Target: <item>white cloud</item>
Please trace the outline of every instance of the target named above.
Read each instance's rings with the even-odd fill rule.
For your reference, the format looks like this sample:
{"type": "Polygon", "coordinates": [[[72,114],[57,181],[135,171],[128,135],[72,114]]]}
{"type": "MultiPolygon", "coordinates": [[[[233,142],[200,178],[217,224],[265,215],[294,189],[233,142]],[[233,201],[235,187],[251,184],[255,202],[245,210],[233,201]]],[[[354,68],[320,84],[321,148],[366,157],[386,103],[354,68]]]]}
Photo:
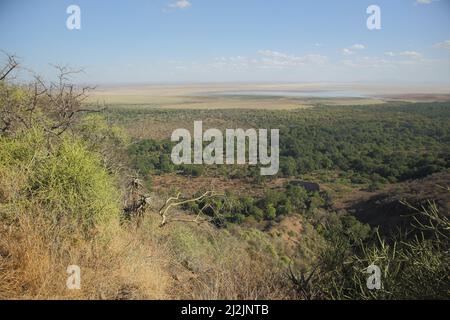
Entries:
{"type": "Polygon", "coordinates": [[[247,59],[248,58],[241,56],[222,57],[218,57],[214,58],[212,62],[208,64],[214,68],[221,69],[245,69],[249,68],[249,67],[252,62],[247,59]]]}
{"type": "Polygon", "coordinates": [[[341,56],[337,59],[315,52],[299,54],[273,50],[261,50],[249,55],[224,55],[194,63],[187,61],[172,61],[168,69],[163,69],[162,74],[171,74],[178,79],[189,79],[193,77],[197,79],[213,79],[223,81],[255,81],[261,79],[275,81],[372,81],[410,81],[414,79],[426,81],[432,81],[443,80],[450,84],[450,78],[447,71],[450,64],[450,59],[430,59],[418,51],[409,50],[389,51],[376,55],[371,56],[363,50],[361,46],[350,46],[345,49],[360,48],[357,55],[341,56]]]}
{"type": "Polygon", "coordinates": [[[326,56],[317,54],[309,54],[302,57],[301,60],[303,60],[303,63],[307,63],[321,65],[325,64],[328,60],[328,59],[326,56]]]}
{"type": "Polygon", "coordinates": [[[344,48],[341,50],[342,54],[347,55],[352,55],[356,53],[356,51],[358,51],[366,49],[366,46],[365,46],[361,44],[355,44],[350,47],[346,48],[344,48]]]}
{"type": "Polygon", "coordinates": [[[355,50],[362,50],[366,48],[364,45],[360,44],[354,44],[351,48],[355,50]]]}
{"type": "Polygon", "coordinates": [[[318,66],[326,64],[328,61],[328,57],[318,54],[308,54],[300,56],[269,50],[261,50],[257,52],[258,56],[249,58],[242,56],[217,57],[208,63],[207,65],[216,69],[227,70],[242,71],[248,69],[286,69],[307,66],[318,66]]]}
{"type": "Polygon", "coordinates": [[[352,59],[350,58],[340,61],[343,66],[352,68],[354,70],[363,70],[367,69],[374,70],[384,70],[388,72],[395,70],[399,72],[412,72],[416,69],[430,68],[444,62],[443,61],[428,59],[424,57],[421,53],[414,51],[409,51],[395,52],[389,51],[384,53],[385,57],[371,56],[373,57],[355,55],[352,59]]]}
{"type": "Polygon", "coordinates": [[[179,9],[185,9],[191,6],[191,3],[187,0],[179,0],[175,2],[170,4],[169,7],[179,9]]]}
{"type": "Polygon", "coordinates": [[[352,55],[356,53],[350,49],[346,48],[345,48],[341,50],[342,54],[347,55],[352,55]]]}
{"type": "Polygon", "coordinates": [[[392,57],[405,57],[411,59],[420,60],[424,57],[419,52],[413,51],[405,51],[396,53],[391,51],[389,52],[385,52],[385,55],[392,57]]]}
{"type": "Polygon", "coordinates": [[[353,60],[347,59],[340,62],[344,65],[344,66],[349,67],[361,69],[368,69],[366,68],[375,69],[393,67],[393,64],[388,60],[376,57],[373,57],[365,56],[363,57],[356,58],[353,60]]]}
{"type": "Polygon", "coordinates": [[[421,59],[423,55],[415,51],[403,51],[404,52],[400,52],[398,55],[410,58],[411,59],[421,59]]]}
{"type": "Polygon", "coordinates": [[[259,61],[262,67],[275,67],[280,68],[285,67],[300,66],[310,64],[320,65],[327,63],[327,57],[322,55],[316,54],[309,54],[301,56],[292,55],[275,51],[267,50],[261,50],[257,53],[263,57],[259,61]]]}
{"type": "Polygon", "coordinates": [[[427,5],[432,3],[436,1],[437,0],[416,0],[415,4],[418,5],[427,5]]]}
{"type": "Polygon", "coordinates": [[[450,40],[446,40],[446,41],[441,42],[434,45],[435,48],[444,49],[449,49],[450,51],[450,40]]]}

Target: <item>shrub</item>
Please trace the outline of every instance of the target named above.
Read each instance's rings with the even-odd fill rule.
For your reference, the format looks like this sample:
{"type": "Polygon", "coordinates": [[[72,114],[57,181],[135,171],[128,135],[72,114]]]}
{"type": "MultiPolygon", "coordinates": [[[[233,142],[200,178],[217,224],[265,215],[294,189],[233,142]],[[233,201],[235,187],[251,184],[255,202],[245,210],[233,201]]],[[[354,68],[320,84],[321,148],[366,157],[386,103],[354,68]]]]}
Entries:
{"type": "Polygon", "coordinates": [[[15,215],[14,207],[21,208],[32,213],[34,206],[39,206],[44,209],[44,213],[49,222],[61,226],[68,230],[74,230],[78,229],[84,232],[92,231],[98,225],[108,223],[119,215],[118,192],[114,186],[113,181],[101,164],[100,157],[87,150],[80,141],[66,137],[58,144],[49,149],[42,133],[34,130],[12,138],[1,138],[0,143],[1,157],[0,170],[14,176],[22,176],[22,184],[18,188],[15,198],[9,199],[8,203],[3,205],[9,208],[9,215],[15,215]]]}
{"type": "Polygon", "coordinates": [[[449,235],[450,226],[448,218],[437,210],[437,207],[432,204],[429,208],[425,208],[421,211],[415,227],[423,232],[410,239],[406,234],[398,233],[393,239],[382,239],[378,232],[374,240],[351,248],[357,238],[368,234],[366,229],[351,218],[342,220],[346,228],[351,228],[351,233],[345,232],[339,233],[339,228],[327,235],[328,245],[319,258],[319,270],[311,279],[315,293],[320,292],[319,297],[329,299],[448,299],[449,290],[448,279],[450,268],[448,263],[449,235]],[[365,271],[372,263],[381,269],[381,288],[377,290],[369,290],[366,285],[369,274],[365,271]]]}
{"type": "Polygon", "coordinates": [[[62,219],[70,221],[79,226],[82,230],[87,231],[99,224],[109,223],[111,219],[118,218],[119,211],[118,194],[114,187],[111,179],[101,165],[101,161],[99,157],[91,153],[78,141],[65,140],[49,157],[39,162],[34,170],[30,180],[30,195],[40,202],[45,203],[49,210],[48,214],[52,215],[52,219],[58,221],[62,219]]]}
{"type": "Polygon", "coordinates": [[[266,209],[265,214],[266,219],[271,220],[272,220],[276,218],[276,210],[272,204],[269,204],[266,209]]]}

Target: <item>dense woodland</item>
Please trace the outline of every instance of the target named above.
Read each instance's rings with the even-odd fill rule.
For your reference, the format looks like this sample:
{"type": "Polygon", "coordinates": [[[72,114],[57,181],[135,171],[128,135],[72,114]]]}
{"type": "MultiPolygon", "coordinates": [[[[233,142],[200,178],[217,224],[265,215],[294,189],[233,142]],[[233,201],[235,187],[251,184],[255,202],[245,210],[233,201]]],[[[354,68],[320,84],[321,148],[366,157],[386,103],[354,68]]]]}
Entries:
{"type": "MultiPolygon", "coordinates": [[[[287,111],[283,113],[266,111],[209,111],[207,117],[215,117],[235,123],[237,119],[247,127],[262,128],[280,128],[281,175],[293,176],[317,170],[335,169],[353,173],[355,179],[363,179],[381,183],[402,181],[424,177],[432,173],[448,169],[450,156],[449,129],[450,113],[447,103],[429,103],[401,104],[397,103],[378,106],[336,107],[317,107],[311,110],[287,111]]],[[[168,141],[139,140],[130,149],[136,167],[143,172],[150,170],[168,172],[181,169],[170,164],[170,152],[173,145],[168,141]]],[[[119,118],[136,117],[170,117],[170,113],[184,113],[188,111],[158,111],[119,112],[119,118]]],[[[204,116],[203,111],[193,111],[189,116],[194,119],[204,116]]]]}
{"type": "MultiPolygon", "coordinates": [[[[283,113],[266,111],[238,111],[208,111],[208,117],[226,118],[234,124],[239,120],[244,127],[281,128],[280,139],[280,177],[299,177],[316,172],[337,171],[346,176],[351,184],[366,184],[368,190],[376,190],[388,184],[423,178],[437,172],[448,172],[450,165],[450,109],[448,103],[430,103],[402,104],[397,103],[378,106],[332,107],[317,107],[311,110],[287,111],[283,113]]],[[[250,178],[256,183],[277,177],[260,177],[258,168],[250,166],[221,166],[207,172],[199,165],[172,165],[170,154],[174,144],[167,140],[142,139],[134,142],[128,149],[134,168],[146,178],[151,189],[151,176],[157,174],[176,173],[181,175],[195,177],[203,175],[225,175],[231,178],[250,178]]],[[[331,196],[325,192],[313,192],[288,184],[285,191],[269,190],[263,198],[257,199],[247,196],[241,197],[238,205],[224,215],[231,221],[242,221],[245,216],[253,216],[257,219],[274,219],[278,216],[317,207],[328,208],[331,196]]],[[[113,113],[113,118],[125,124],[136,117],[164,118],[175,112],[186,113],[193,119],[204,116],[204,111],[172,111],[151,110],[119,112],[113,113]]]]}

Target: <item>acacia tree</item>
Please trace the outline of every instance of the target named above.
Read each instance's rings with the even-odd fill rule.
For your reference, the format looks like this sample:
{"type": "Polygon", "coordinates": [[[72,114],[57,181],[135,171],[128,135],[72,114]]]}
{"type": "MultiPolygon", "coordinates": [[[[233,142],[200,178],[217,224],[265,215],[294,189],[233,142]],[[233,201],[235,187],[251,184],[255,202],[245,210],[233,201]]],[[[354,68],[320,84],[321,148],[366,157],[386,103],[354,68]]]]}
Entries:
{"type": "Polygon", "coordinates": [[[16,57],[11,55],[7,55],[7,61],[0,72],[0,134],[5,135],[12,135],[37,125],[43,127],[44,131],[50,135],[59,136],[71,127],[77,119],[79,114],[89,112],[98,112],[104,109],[104,107],[97,106],[90,108],[83,107],[89,92],[95,87],[85,86],[78,87],[71,82],[73,77],[84,70],[75,70],[65,66],[54,66],[57,71],[56,81],[47,82],[37,75],[33,74],[31,83],[25,84],[15,83],[14,78],[10,76],[21,67],[19,64],[16,57]]]}

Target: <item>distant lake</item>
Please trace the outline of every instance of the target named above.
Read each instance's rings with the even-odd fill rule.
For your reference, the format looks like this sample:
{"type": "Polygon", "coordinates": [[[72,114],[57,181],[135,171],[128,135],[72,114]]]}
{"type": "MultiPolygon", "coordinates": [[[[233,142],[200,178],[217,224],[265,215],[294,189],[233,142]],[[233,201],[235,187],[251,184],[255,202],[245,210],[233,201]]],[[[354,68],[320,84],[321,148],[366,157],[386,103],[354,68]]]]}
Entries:
{"type": "Polygon", "coordinates": [[[298,91],[276,90],[252,90],[248,91],[242,90],[244,91],[234,91],[212,92],[206,94],[212,96],[236,96],[259,97],[300,97],[323,98],[365,98],[368,96],[360,92],[354,91],[346,91],[344,90],[340,91],[332,90],[328,91],[326,90],[304,91],[298,91]]]}

